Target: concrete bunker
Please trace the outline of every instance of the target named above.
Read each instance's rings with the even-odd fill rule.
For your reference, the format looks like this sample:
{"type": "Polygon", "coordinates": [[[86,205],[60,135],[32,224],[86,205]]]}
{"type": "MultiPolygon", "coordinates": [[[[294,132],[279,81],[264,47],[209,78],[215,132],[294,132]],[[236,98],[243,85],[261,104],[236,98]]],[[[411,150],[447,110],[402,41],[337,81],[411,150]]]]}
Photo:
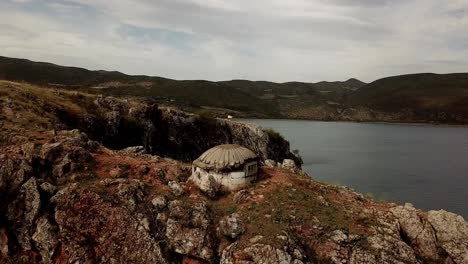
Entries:
{"type": "Polygon", "coordinates": [[[258,157],[254,152],[247,148],[236,144],[222,144],[214,147],[206,151],[198,158],[193,162],[192,169],[192,174],[190,178],[202,191],[208,191],[215,185],[220,186],[223,191],[234,191],[242,188],[252,183],[257,178],[258,164],[258,157]]]}

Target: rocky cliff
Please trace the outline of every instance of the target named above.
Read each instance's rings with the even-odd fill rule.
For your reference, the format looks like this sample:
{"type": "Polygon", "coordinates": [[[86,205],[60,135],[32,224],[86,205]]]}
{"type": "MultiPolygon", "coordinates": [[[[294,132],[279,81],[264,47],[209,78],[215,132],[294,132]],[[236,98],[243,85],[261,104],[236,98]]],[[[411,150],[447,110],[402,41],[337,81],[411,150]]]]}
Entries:
{"type": "Polygon", "coordinates": [[[208,118],[168,108],[160,108],[155,104],[147,100],[137,99],[123,99],[93,95],[82,93],[53,90],[9,82],[0,82],[0,86],[4,94],[3,109],[6,118],[5,122],[25,123],[20,126],[36,126],[36,129],[78,129],[86,133],[91,139],[95,140],[112,149],[120,149],[132,146],[143,146],[148,153],[169,157],[188,162],[194,160],[207,149],[220,144],[233,143],[245,146],[256,152],[263,159],[273,159],[280,162],[284,159],[294,159],[297,164],[301,164],[301,160],[290,152],[289,143],[278,134],[262,128],[253,124],[248,125],[229,120],[208,118]]]}
{"type": "MultiPolygon", "coordinates": [[[[258,181],[252,186],[235,193],[225,193],[215,199],[207,197],[187,179],[190,174],[190,164],[170,158],[144,153],[149,151],[155,153],[162,146],[173,146],[173,150],[166,152],[175,157],[179,150],[196,143],[195,139],[180,142],[170,136],[195,135],[195,131],[171,132],[181,125],[197,129],[189,120],[198,118],[186,114],[152,110],[148,105],[134,107],[129,100],[129,110],[120,110],[108,115],[118,118],[102,119],[98,110],[83,113],[79,100],[72,101],[62,99],[73,94],[56,95],[41,90],[40,94],[24,87],[1,95],[0,202],[0,263],[296,263],[468,263],[468,224],[462,217],[442,210],[425,212],[408,205],[379,202],[347,188],[323,184],[285,167],[276,167],[273,161],[260,168],[258,181]],[[147,130],[142,130],[139,122],[132,123],[146,147],[132,147],[119,150],[106,147],[102,143],[127,145],[116,140],[126,138],[119,134],[119,127],[134,122],[126,115],[145,116],[147,130]],[[51,129],[74,124],[94,134],[94,139],[78,129],[70,130],[51,129]],[[172,120],[173,124],[162,133],[159,127],[166,120],[172,120]],[[120,115],[122,121],[115,123],[100,123],[95,120],[118,120],[120,115]],[[96,135],[114,136],[113,140],[105,141],[96,135]],[[57,109],[66,109],[66,115],[57,117],[57,109]],[[154,139],[171,139],[158,146],[154,139]],[[78,121],[64,124],[64,116],[73,117],[66,119],[78,121]]],[[[233,126],[234,133],[253,133],[250,129],[239,124],[211,120],[210,128],[233,126]]],[[[244,141],[264,155],[269,155],[270,149],[261,143],[244,141]]],[[[103,109],[108,109],[92,95],[85,95],[103,109]]],[[[216,132],[226,136],[233,132],[216,132]]],[[[183,158],[190,154],[178,154],[183,158]]]]}

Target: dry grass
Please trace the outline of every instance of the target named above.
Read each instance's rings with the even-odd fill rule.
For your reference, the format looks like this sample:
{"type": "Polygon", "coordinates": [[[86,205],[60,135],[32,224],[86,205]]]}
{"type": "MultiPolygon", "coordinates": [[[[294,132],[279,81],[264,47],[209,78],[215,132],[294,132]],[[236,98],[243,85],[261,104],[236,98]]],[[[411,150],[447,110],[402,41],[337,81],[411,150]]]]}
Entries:
{"type": "Polygon", "coordinates": [[[238,204],[233,201],[234,194],[230,194],[215,201],[211,201],[212,207],[218,221],[221,217],[235,212],[240,214],[247,227],[246,232],[239,240],[240,245],[250,244],[249,239],[257,235],[263,235],[262,242],[281,247],[285,242],[278,237],[287,233],[297,239],[306,238],[308,241],[326,239],[326,235],[337,229],[353,234],[366,236],[370,231],[369,227],[377,225],[374,216],[360,214],[363,208],[372,208],[380,205],[367,198],[359,201],[353,193],[340,187],[324,185],[313,180],[281,169],[264,169],[261,173],[263,180],[247,189],[251,194],[249,201],[238,204]],[[329,204],[325,206],[319,196],[323,197],[329,204]]]}
{"type": "MultiPolygon", "coordinates": [[[[99,110],[94,103],[98,95],[81,92],[62,89],[43,87],[22,83],[4,81],[0,81],[0,104],[5,106],[3,112],[8,111],[11,115],[5,114],[7,121],[21,127],[38,130],[43,129],[53,129],[59,123],[70,123],[77,120],[82,120],[93,115],[97,115],[99,110]]],[[[129,100],[127,101],[130,106],[138,104],[137,100],[129,100]]],[[[122,102],[126,99],[121,99],[113,99],[122,102]]]]}

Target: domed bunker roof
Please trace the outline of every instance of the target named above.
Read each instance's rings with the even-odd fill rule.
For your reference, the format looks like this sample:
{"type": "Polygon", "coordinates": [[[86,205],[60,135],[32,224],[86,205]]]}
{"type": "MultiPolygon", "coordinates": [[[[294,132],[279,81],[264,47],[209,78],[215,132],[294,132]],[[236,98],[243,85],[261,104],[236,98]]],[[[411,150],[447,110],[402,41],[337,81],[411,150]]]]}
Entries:
{"type": "Polygon", "coordinates": [[[230,170],[235,169],[240,167],[249,161],[254,160],[258,158],[256,154],[252,151],[245,147],[235,144],[222,144],[214,147],[206,151],[197,159],[192,164],[203,169],[230,170]]]}

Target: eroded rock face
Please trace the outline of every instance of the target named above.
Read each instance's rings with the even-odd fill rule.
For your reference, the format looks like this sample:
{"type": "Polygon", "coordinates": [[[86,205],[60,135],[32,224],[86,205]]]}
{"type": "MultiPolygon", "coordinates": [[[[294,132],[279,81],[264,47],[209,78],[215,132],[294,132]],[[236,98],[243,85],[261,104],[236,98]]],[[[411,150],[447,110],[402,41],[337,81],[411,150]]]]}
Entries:
{"type": "Polygon", "coordinates": [[[8,238],[7,232],[5,228],[1,228],[0,231],[0,260],[6,259],[8,256],[9,251],[8,244],[9,239],[8,238]]]}
{"type": "Polygon", "coordinates": [[[26,183],[22,185],[16,198],[8,207],[8,219],[16,231],[17,235],[18,242],[24,249],[29,250],[31,249],[31,238],[33,230],[32,226],[38,214],[41,205],[40,196],[36,179],[32,176],[26,183]]]}
{"type": "Polygon", "coordinates": [[[379,234],[367,238],[367,242],[369,243],[369,248],[366,250],[359,249],[357,252],[353,252],[353,256],[350,261],[350,263],[368,263],[366,262],[359,262],[358,259],[374,259],[377,261],[374,263],[396,263],[400,262],[405,263],[418,263],[416,256],[412,248],[400,239],[399,237],[387,234],[387,235],[379,234]]]}
{"type": "Polygon", "coordinates": [[[0,160],[1,164],[0,169],[0,198],[4,198],[3,196],[7,195],[7,194],[16,192],[21,185],[31,176],[32,172],[32,168],[27,161],[23,160],[17,160],[5,158],[0,160]]]}
{"type": "Polygon", "coordinates": [[[153,107],[146,110],[140,110],[132,112],[141,120],[149,120],[152,125],[146,127],[150,128],[150,133],[146,133],[147,142],[146,149],[151,148],[153,153],[163,156],[167,156],[186,161],[192,161],[208,149],[217,145],[230,143],[244,146],[250,149],[256,153],[263,159],[273,159],[281,162],[284,158],[296,159],[296,164],[300,164],[300,160],[290,152],[289,143],[280,136],[272,135],[262,128],[253,124],[248,124],[222,119],[207,119],[185,113],[180,111],[170,110],[156,111],[153,107]],[[174,148],[179,150],[173,153],[174,148]]]}
{"type": "Polygon", "coordinates": [[[51,162],[55,162],[62,154],[64,149],[63,144],[59,142],[54,142],[56,143],[45,143],[41,148],[40,153],[40,157],[45,160],[47,160],[51,162]]]}
{"type": "Polygon", "coordinates": [[[39,251],[42,257],[42,261],[46,264],[53,263],[52,257],[57,247],[58,243],[58,227],[49,220],[47,216],[43,216],[38,219],[35,233],[33,234],[32,239],[36,247],[39,251]]]}
{"type": "MultiPolygon", "coordinates": [[[[151,234],[148,219],[141,214],[135,214],[133,210],[125,205],[113,202],[119,197],[114,197],[109,193],[102,197],[93,191],[81,188],[75,185],[61,191],[54,196],[53,201],[57,204],[55,216],[59,228],[61,247],[58,257],[65,263],[73,263],[77,262],[84,263],[167,263],[158,244],[151,234]]],[[[128,199],[134,199],[138,194],[129,192],[120,193],[128,199]]],[[[117,187],[124,185],[134,185],[130,182],[117,183],[117,187]]],[[[139,204],[143,201],[135,201],[139,204]]],[[[138,188],[127,188],[138,190],[138,188]]]]}
{"type": "Polygon", "coordinates": [[[440,245],[450,256],[456,263],[468,263],[468,223],[460,216],[444,210],[437,211],[428,211],[428,221],[432,226],[435,231],[435,234],[440,245]]]}
{"type": "Polygon", "coordinates": [[[279,135],[270,133],[259,126],[221,119],[208,119],[181,111],[171,109],[161,110],[157,105],[150,103],[141,103],[135,106],[112,97],[99,97],[94,102],[99,108],[100,115],[95,119],[85,120],[79,128],[87,132],[91,138],[103,142],[106,146],[116,149],[139,145],[143,146],[148,153],[169,157],[188,162],[192,161],[208,149],[217,145],[230,143],[237,144],[247,147],[255,152],[263,159],[269,158],[278,161],[285,159],[294,159],[297,165],[301,164],[300,159],[290,152],[289,142],[285,140],[279,135]]]}
{"type": "Polygon", "coordinates": [[[169,205],[169,217],[167,221],[166,232],[166,238],[171,249],[176,253],[199,258],[204,260],[210,262],[214,259],[214,252],[213,247],[214,239],[210,228],[211,220],[207,206],[205,203],[186,204],[177,200],[171,202],[169,205]]]}
{"type": "Polygon", "coordinates": [[[392,221],[389,219],[380,219],[379,224],[375,234],[364,238],[363,242],[353,245],[349,257],[349,263],[356,264],[373,263],[377,264],[384,263],[419,263],[413,248],[404,242],[400,236],[400,227],[397,221],[392,221]]]}
{"type": "Polygon", "coordinates": [[[93,159],[89,152],[97,148],[98,144],[90,139],[83,133],[77,130],[67,130],[56,132],[54,137],[44,144],[35,144],[27,143],[22,146],[22,150],[25,160],[22,161],[29,164],[28,166],[33,165],[40,175],[35,175],[39,178],[44,178],[47,182],[55,184],[63,184],[68,181],[67,176],[73,173],[83,170],[83,164],[85,164],[93,159]]]}
{"type": "Polygon", "coordinates": [[[391,211],[397,218],[401,229],[403,233],[409,240],[409,242],[416,252],[420,255],[428,259],[435,260],[439,259],[437,246],[436,243],[436,238],[432,227],[426,219],[420,217],[416,209],[407,203],[405,206],[398,206],[391,209],[391,211]]]}

